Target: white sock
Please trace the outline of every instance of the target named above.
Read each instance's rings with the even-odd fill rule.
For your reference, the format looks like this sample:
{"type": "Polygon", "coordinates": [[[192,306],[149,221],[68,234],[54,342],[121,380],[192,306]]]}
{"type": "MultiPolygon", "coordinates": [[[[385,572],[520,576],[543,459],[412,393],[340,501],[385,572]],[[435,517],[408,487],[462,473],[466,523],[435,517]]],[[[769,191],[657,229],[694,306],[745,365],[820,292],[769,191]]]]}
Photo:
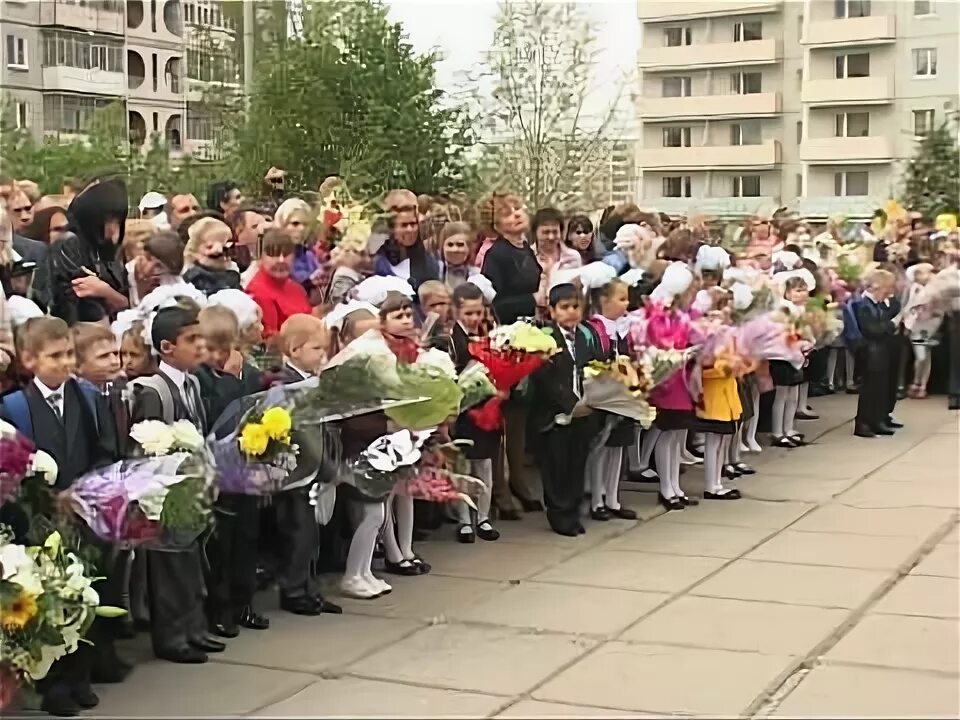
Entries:
{"type": "Polygon", "coordinates": [[[361,519],[352,537],[346,561],[345,577],[364,577],[371,574],[371,565],[377,537],[385,517],[384,503],[356,503],[361,519]]]}
{"type": "MultiPolygon", "coordinates": [[[[631,466],[631,470],[638,472],[649,469],[651,457],[658,440],[662,436],[662,431],[654,426],[643,432],[642,439],[639,441],[637,454],[635,458],[636,464],[631,466]]],[[[633,454],[631,454],[631,459],[634,459],[633,454]]]]}
{"type": "Polygon", "coordinates": [[[799,393],[798,400],[798,409],[804,412],[811,413],[813,408],[810,408],[808,402],[809,382],[804,382],[799,386],[798,393],[799,393]]]}
{"type": "Polygon", "coordinates": [[[784,421],[786,409],[787,397],[789,388],[785,386],[776,386],[771,418],[771,431],[773,436],[778,438],[783,436],[784,432],[784,421]]]}
{"type": "Polygon", "coordinates": [[[478,525],[489,518],[492,497],[493,475],[493,459],[477,459],[470,461],[471,474],[483,482],[483,489],[477,500],[477,511],[478,525]]]}
{"type": "Polygon", "coordinates": [[[835,383],[836,370],[838,362],[840,349],[838,348],[830,348],[827,360],[827,369],[826,374],[827,382],[832,387],[835,383]]]}
{"type": "Polygon", "coordinates": [[[662,496],[668,499],[676,496],[673,486],[670,480],[671,454],[671,432],[662,432],[659,437],[654,450],[656,462],[659,469],[660,487],[660,492],[662,496]]]}
{"type": "Polygon", "coordinates": [[[747,424],[746,440],[748,446],[755,451],[760,452],[760,447],[756,438],[759,422],[759,406],[760,392],[757,383],[753,381],[751,391],[751,400],[752,415],[747,424]]]}
{"type": "Polygon", "coordinates": [[[721,455],[722,451],[721,436],[714,433],[707,433],[705,439],[704,462],[705,486],[706,492],[717,494],[721,488],[721,483],[722,459],[721,455]]]}
{"type": "Polygon", "coordinates": [[[730,437],[730,441],[728,445],[728,450],[726,454],[727,463],[732,464],[736,464],[740,462],[740,440],[742,433],[742,426],[739,426],[734,435],[730,437]]]}
{"type": "Polygon", "coordinates": [[[604,490],[606,506],[613,510],[618,510],[622,507],[619,501],[619,488],[622,460],[623,455],[622,448],[605,448],[606,452],[606,457],[604,465],[605,481],[605,486],[604,490]]]}
{"type": "Polygon", "coordinates": [[[685,440],[687,430],[680,430],[671,432],[674,439],[671,447],[670,456],[670,481],[675,496],[680,497],[686,496],[679,481],[681,463],[680,456],[685,440]]]}
{"type": "Polygon", "coordinates": [[[783,429],[785,434],[789,437],[795,435],[795,416],[798,408],[799,394],[799,386],[791,386],[786,388],[785,405],[783,415],[783,429]]]}
{"type": "Polygon", "coordinates": [[[846,383],[848,387],[855,385],[855,357],[853,352],[849,349],[845,349],[845,367],[846,383]]]}

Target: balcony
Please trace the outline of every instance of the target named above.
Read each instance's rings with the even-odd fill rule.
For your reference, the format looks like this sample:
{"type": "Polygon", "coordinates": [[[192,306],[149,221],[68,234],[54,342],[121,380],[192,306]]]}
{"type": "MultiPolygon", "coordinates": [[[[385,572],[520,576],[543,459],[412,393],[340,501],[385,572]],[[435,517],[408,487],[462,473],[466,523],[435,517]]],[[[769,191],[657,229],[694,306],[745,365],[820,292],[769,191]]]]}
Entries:
{"type": "Polygon", "coordinates": [[[752,41],[719,43],[669,47],[651,47],[643,48],[638,51],[638,66],[647,72],[729,66],[770,64],[778,62],[782,55],[782,48],[779,40],[771,39],[752,41]]]}
{"type": "Polygon", "coordinates": [[[893,77],[880,76],[876,77],[812,80],[804,80],[802,88],[802,102],[814,105],[831,106],[854,104],[883,104],[893,102],[893,77]]]}
{"type": "Polygon", "coordinates": [[[638,8],[638,19],[643,22],[666,22],[683,19],[772,12],[780,11],[784,0],[674,0],[667,2],[660,0],[637,0],[638,8]]]}
{"type": "Polygon", "coordinates": [[[122,5],[118,3],[112,6],[116,9],[106,9],[88,4],[81,5],[74,2],[63,2],[63,0],[40,0],[40,25],[52,25],[78,29],[90,32],[123,35],[125,31],[125,19],[122,5]]]}
{"type": "Polygon", "coordinates": [[[847,45],[867,45],[894,42],[896,38],[896,18],[892,15],[878,15],[880,16],[857,17],[810,22],[800,43],[813,47],[831,47],[847,45]]]}
{"type": "Polygon", "coordinates": [[[682,97],[667,97],[639,98],[639,114],[644,121],[651,122],[676,120],[680,119],[754,117],[775,115],[781,111],[781,95],[775,92],[739,95],[731,94],[682,97]]]}
{"type": "Polygon", "coordinates": [[[760,197],[711,197],[689,198],[660,197],[642,201],[641,206],[654,208],[659,212],[663,212],[673,216],[697,214],[715,218],[741,218],[771,211],[779,206],[778,199],[767,196],[760,197]]]}
{"type": "Polygon", "coordinates": [[[781,162],[781,144],[775,140],[769,140],[759,145],[643,148],[638,151],[638,164],[646,171],[711,169],[718,168],[772,168],[781,162]]]}
{"type": "Polygon", "coordinates": [[[43,87],[45,91],[61,91],[102,96],[115,96],[125,95],[127,88],[127,81],[124,72],[113,72],[96,69],[87,69],[64,66],[48,66],[43,68],[43,87]]]}
{"type": "Polygon", "coordinates": [[[866,164],[891,161],[893,157],[893,150],[890,140],[884,136],[869,136],[865,137],[844,137],[810,138],[804,140],[800,147],[800,161],[816,164],[866,164]]]}

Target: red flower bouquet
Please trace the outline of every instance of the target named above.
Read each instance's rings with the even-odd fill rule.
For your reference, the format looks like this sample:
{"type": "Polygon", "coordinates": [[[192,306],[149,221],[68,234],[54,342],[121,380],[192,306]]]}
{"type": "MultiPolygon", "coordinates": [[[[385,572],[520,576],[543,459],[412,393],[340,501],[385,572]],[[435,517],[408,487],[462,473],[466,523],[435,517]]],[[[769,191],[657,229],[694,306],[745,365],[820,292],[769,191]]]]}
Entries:
{"type": "Polygon", "coordinates": [[[469,354],[487,368],[490,380],[500,393],[468,411],[468,415],[479,429],[486,431],[496,430],[502,426],[501,406],[506,395],[511,389],[543,365],[549,355],[542,353],[533,353],[510,348],[494,349],[489,338],[469,343],[469,354]]]}

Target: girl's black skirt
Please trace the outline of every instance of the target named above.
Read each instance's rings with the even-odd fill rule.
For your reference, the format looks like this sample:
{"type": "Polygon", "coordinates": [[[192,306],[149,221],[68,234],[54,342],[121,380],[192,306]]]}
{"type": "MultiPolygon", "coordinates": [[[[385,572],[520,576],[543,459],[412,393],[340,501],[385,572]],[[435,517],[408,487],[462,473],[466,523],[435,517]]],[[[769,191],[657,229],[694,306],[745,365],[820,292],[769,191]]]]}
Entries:
{"type": "Polygon", "coordinates": [[[771,360],[769,363],[770,375],[775,386],[795,386],[804,383],[804,372],[802,368],[797,368],[788,362],[781,360],[771,360]]]}
{"type": "Polygon", "coordinates": [[[658,409],[658,407],[653,425],[662,431],[683,430],[690,429],[693,424],[697,419],[695,413],[690,410],[658,409]]]}

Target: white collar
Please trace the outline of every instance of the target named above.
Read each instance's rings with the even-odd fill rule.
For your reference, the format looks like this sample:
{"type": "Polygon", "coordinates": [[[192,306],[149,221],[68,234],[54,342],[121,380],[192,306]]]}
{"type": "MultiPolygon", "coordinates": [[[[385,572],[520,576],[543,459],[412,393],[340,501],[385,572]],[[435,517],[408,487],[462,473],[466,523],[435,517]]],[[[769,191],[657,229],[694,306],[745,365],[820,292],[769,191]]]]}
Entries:
{"type": "Polygon", "coordinates": [[[183,371],[173,367],[164,361],[160,361],[158,369],[166,376],[182,391],[185,385],[187,375],[183,371]]]}
{"type": "Polygon", "coordinates": [[[607,334],[610,339],[621,338],[626,338],[629,332],[630,322],[629,317],[625,315],[619,319],[613,320],[606,317],[601,314],[598,314],[593,317],[599,319],[603,326],[607,334]]]}
{"type": "Polygon", "coordinates": [[[58,394],[62,400],[65,384],[56,389],[52,389],[47,386],[38,379],[34,377],[34,383],[40,392],[44,400],[48,401],[51,395],[58,394]]]}

